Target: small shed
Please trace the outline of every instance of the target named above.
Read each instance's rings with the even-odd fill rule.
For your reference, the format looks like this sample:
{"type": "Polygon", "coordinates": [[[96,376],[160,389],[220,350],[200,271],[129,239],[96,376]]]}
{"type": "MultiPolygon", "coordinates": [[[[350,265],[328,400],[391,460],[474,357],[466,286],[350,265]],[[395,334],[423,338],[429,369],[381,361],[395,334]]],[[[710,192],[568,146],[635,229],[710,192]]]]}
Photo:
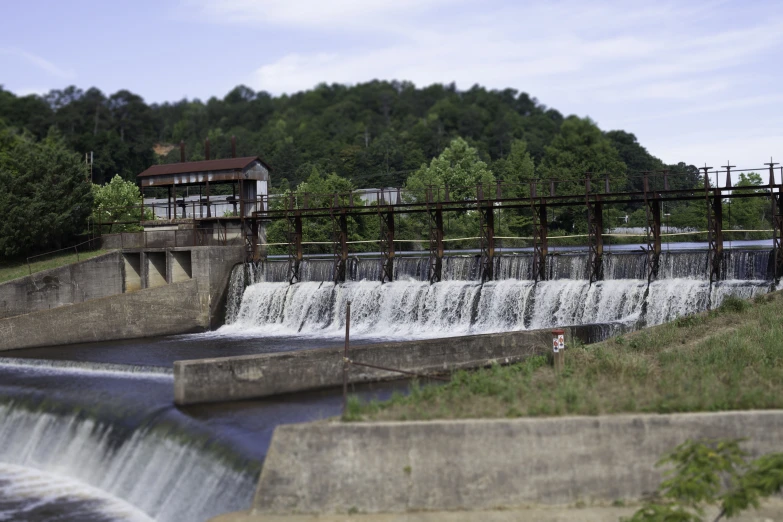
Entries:
{"type": "Polygon", "coordinates": [[[186,215],[185,209],[189,202],[195,210],[189,214],[194,219],[215,219],[223,216],[214,216],[213,203],[209,198],[217,185],[232,185],[232,195],[227,200],[239,206],[234,216],[225,217],[241,218],[252,217],[253,211],[260,210],[268,195],[270,168],[259,156],[246,157],[187,162],[152,166],[138,175],[137,179],[144,197],[145,189],[162,188],[167,190],[168,197],[164,203],[156,203],[156,206],[165,206],[167,219],[176,220],[178,215],[177,208],[182,209],[181,215],[186,215]],[[200,197],[195,201],[185,201],[184,195],[178,200],[177,189],[187,188],[197,189],[200,197]]]}

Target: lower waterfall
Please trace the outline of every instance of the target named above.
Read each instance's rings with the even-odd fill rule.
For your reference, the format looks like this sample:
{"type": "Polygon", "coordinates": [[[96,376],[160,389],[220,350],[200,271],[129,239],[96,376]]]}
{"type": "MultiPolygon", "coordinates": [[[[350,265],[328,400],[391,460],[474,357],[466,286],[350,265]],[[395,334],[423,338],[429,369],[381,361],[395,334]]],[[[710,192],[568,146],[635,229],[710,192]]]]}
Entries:
{"type": "Polygon", "coordinates": [[[79,507],[89,500],[96,512],[105,514],[105,520],[159,521],[202,521],[226,512],[246,509],[255,487],[256,474],[232,466],[223,456],[212,452],[197,441],[190,441],[181,433],[174,433],[160,427],[139,427],[134,430],[123,430],[82,415],[47,411],[11,403],[0,405],[0,492],[4,497],[0,503],[0,520],[8,520],[2,516],[3,505],[9,504],[12,514],[14,506],[27,500],[28,504],[17,508],[18,512],[26,512],[47,501],[79,501],[79,507]]]}

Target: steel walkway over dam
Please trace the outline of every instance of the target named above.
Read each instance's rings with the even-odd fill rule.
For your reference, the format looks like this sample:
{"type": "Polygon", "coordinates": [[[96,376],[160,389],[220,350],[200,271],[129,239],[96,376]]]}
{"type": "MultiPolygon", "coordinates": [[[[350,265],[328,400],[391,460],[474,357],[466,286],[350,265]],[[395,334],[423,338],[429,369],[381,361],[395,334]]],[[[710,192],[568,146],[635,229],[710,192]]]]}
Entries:
{"type": "MultiPolygon", "coordinates": [[[[761,169],[732,170],[731,164],[718,171],[703,166],[703,188],[671,189],[669,171],[641,173],[642,190],[634,192],[612,191],[616,181],[609,177],[596,177],[588,172],[582,180],[534,180],[525,184],[498,183],[477,186],[475,196],[457,199],[450,196],[449,187],[428,187],[418,193],[396,189],[383,189],[371,194],[363,193],[363,201],[357,201],[356,193],[314,194],[296,194],[264,197],[259,201],[246,203],[257,205],[250,218],[255,231],[261,222],[285,220],[287,224],[288,279],[291,284],[300,280],[300,265],[303,259],[303,223],[304,219],[329,218],[333,226],[334,282],[345,282],[347,261],[349,256],[348,216],[378,215],[380,224],[379,246],[383,259],[382,282],[392,280],[395,252],[395,219],[396,214],[427,214],[429,226],[429,281],[436,282],[441,280],[444,251],[444,213],[474,211],[478,213],[480,228],[481,281],[492,280],[495,254],[495,211],[502,209],[530,209],[532,217],[533,277],[538,281],[547,279],[548,234],[546,217],[548,208],[579,207],[586,209],[588,225],[587,238],[590,282],[603,279],[603,259],[604,241],[603,212],[606,205],[643,204],[646,216],[646,247],[648,283],[657,278],[661,248],[661,207],[663,202],[703,201],[707,220],[708,260],[706,268],[711,283],[721,279],[723,259],[723,200],[742,198],[766,198],[770,206],[775,280],[783,274],[783,252],[780,247],[783,236],[783,168],[767,162],[768,184],[759,186],[732,186],[731,172],[757,172],[761,169]],[[720,187],[720,180],[725,174],[725,183],[720,187]],[[776,184],[776,169],[781,182],[776,184]]],[[[260,257],[257,234],[253,234],[253,243],[249,249],[254,260],[260,257]]]]}

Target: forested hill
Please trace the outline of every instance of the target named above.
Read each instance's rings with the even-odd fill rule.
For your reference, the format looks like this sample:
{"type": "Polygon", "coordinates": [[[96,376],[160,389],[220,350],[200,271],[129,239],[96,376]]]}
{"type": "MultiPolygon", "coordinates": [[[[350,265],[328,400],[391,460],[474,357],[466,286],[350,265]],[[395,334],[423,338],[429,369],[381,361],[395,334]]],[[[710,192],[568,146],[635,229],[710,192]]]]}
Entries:
{"type": "MultiPolygon", "coordinates": [[[[398,186],[404,183],[409,173],[441,153],[454,137],[463,137],[498,176],[510,168],[508,157],[513,145],[523,139],[536,167],[548,161],[552,168],[569,158],[545,158],[566,119],[561,113],[514,89],[490,90],[478,86],[459,92],[453,84],[417,88],[410,82],[375,81],[354,86],[322,84],[309,91],[275,97],[240,85],[221,99],[191,100],[149,105],[139,96],[124,89],[108,96],[94,87],[85,91],[74,87],[52,91],[42,96],[17,96],[0,88],[0,126],[24,129],[41,139],[57,128],[69,148],[80,154],[94,150],[94,182],[101,184],[117,174],[129,180],[152,164],[179,161],[179,149],[171,146],[185,140],[188,160],[203,159],[203,138],[210,137],[212,158],[230,156],[230,135],[237,135],[239,155],[261,155],[274,169],[274,184],[294,187],[317,171],[349,178],[355,187],[398,186]]],[[[576,135],[559,139],[578,141],[571,145],[612,149],[610,161],[620,160],[632,171],[662,168],[662,163],[638,144],[634,135],[623,131],[600,132],[589,119],[575,122],[576,135]]],[[[694,173],[681,164],[678,171],[694,173]]],[[[571,164],[582,159],[570,158],[571,164]]]]}

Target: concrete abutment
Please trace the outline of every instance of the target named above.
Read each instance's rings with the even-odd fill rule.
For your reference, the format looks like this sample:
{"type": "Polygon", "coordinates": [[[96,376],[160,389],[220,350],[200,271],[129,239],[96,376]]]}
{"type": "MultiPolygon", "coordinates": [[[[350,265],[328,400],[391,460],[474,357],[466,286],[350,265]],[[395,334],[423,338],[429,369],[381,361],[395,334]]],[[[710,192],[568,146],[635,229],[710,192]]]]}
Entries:
{"type": "Polygon", "coordinates": [[[222,323],[231,270],[244,260],[244,249],[240,247],[210,247],[149,248],[125,249],[0,284],[0,332],[17,332],[0,338],[0,351],[19,348],[183,333],[219,327],[222,323]],[[151,306],[146,305],[141,296],[152,299],[159,297],[166,299],[186,288],[186,292],[178,299],[173,299],[168,303],[174,308],[165,308],[170,317],[157,317],[151,306]],[[108,325],[109,329],[99,328],[90,334],[74,335],[71,331],[83,330],[86,322],[82,314],[89,314],[89,320],[108,325]],[[116,313],[115,306],[124,307],[124,302],[135,302],[137,307],[124,315],[116,313]],[[42,332],[24,332],[37,329],[31,320],[43,325],[55,321],[62,329],[37,328],[42,332]],[[164,325],[159,328],[147,322],[158,318],[164,325]],[[129,323],[148,324],[148,328],[130,328],[129,323]],[[127,300],[122,297],[141,292],[138,299],[127,300]],[[96,308],[90,303],[102,299],[103,307],[96,308]],[[66,324],[69,316],[74,323],[66,324]],[[197,299],[190,295],[195,290],[197,299]],[[179,286],[191,282],[195,284],[179,286]]]}

